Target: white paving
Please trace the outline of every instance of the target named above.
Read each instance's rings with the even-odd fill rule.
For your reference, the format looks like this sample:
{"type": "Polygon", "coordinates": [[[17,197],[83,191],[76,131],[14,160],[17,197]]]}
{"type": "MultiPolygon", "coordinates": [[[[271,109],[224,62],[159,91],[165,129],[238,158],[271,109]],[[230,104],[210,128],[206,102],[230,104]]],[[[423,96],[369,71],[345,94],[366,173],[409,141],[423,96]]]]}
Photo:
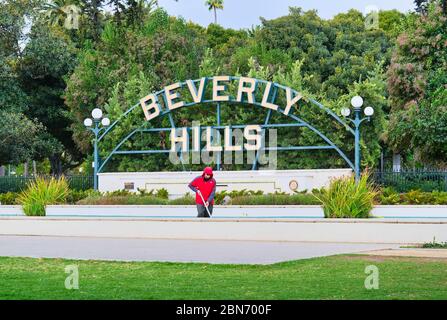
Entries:
{"type": "Polygon", "coordinates": [[[235,241],[176,240],[139,239],[68,237],[21,236],[0,236],[0,256],[17,257],[50,258],[58,258],[88,260],[141,261],[176,262],[189,262],[235,264],[270,264],[279,262],[350,253],[359,253],[367,251],[391,249],[400,247],[395,244],[366,244],[287,242],[235,241]]]}

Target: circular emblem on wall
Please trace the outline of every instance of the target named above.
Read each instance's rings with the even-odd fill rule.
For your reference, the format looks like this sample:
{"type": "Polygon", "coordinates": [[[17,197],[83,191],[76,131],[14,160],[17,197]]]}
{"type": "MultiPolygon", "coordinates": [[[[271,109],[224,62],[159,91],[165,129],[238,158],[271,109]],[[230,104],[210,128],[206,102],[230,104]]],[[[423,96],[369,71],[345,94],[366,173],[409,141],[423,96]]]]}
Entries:
{"type": "Polygon", "coordinates": [[[298,188],[298,182],[296,180],[292,180],[289,182],[289,186],[292,191],[296,191],[298,188]]]}

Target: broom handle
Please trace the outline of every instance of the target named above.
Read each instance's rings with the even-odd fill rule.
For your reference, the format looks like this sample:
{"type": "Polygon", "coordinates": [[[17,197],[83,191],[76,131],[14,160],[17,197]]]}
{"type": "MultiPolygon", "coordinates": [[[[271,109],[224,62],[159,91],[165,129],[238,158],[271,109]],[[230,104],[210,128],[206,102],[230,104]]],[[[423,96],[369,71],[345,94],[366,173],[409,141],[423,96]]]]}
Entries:
{"type": "Polygon", "coordinates": [[[198,192],[201,198],[208,213],[210,218],[211,218],[212,215],[211,214],[209,210],[208,206],[207,206],[202,194],[199,189],[198,192]]]}

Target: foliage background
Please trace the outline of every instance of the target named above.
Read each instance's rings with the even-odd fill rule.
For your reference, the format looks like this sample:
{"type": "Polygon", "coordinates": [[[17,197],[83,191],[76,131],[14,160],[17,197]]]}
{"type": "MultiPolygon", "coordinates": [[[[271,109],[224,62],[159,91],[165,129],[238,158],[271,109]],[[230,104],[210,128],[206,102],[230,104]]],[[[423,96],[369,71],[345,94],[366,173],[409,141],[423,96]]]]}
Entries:
{"type": "MultiPolygon", "coordinates": [[[[358,94],[364,97],[366,106],[373,106],[376,112],[372,122],[362,128],[362,167],[377,167],[382,153],[389,158],[395,153],[402,153],[405,163],[414,166],[433,166],[445,168],[447,152],[446,146],[447,56],[446,19],[440,0],[418,1],[417,12],[404,14],[397,11],[380,11],[378,28],[369,28],[363,14],[353,9],[327,20],[320,18],[316,11],[292,7],[288,15],[271,20],[261,19],[261,24],[249,30],[231,30],[212,23],[206,28],[169,15],[153,1],[107,0],[90,1],[84,0],[5,0],[0,3],[0,140],[0,165],[25,163],[34,160],[48,164],[45,170],[55,173],[69,173],[82,168],[84,173],[91,171],[91,136],[81,124],[93,108],[99,105],[112,120],[116,120],[142,97],[178,81],[220,74],[246,75],[280,83],[289,86],[318,101],[336,113],[348,106],[351,97],[358,94]],[[64,8],[74,4],[80,9],[79,29],[68,29],[63,25],[68,16],[64,8]]],[[[279,169],[347,167],[345,162],[333,151],[279,153],[278,165],[279,169]]],[[[353,159],[353,137],[308,103],[302,103],[296,113],[323,132],[353,159]]],[[[127,171],[182,170],[179,166],[171,164],[167,156],[115,156],[105,170],[127,171]]],[[[170,126],[168,119],[145,124],[141,109],[137,108],[110,133],[101,145],[101,157],[105,157],[127,133],[137,127],[170,126]]],[[[177,126],[189,126],[194,119],[205,125],[215,123],[215,110],[211,105],[179,110],[174,117],[177,126]]],[[[225,124],[246,122],[261,123],[266,115],[246,107],[223,105],[222,117],[225,124]]],[[[279,131],[280,145],[319,145],[322,140],[306,129],[279,131]]],[[[139,136],[122,146],[128,149],[166,148],[169,144],[167,134],[139,136]]],[[[285,118],[275,115],[271,122],[286,122],[285,118]]],[[[223,168],[229,170],[247,168],[235,165],[223,168]]]]}

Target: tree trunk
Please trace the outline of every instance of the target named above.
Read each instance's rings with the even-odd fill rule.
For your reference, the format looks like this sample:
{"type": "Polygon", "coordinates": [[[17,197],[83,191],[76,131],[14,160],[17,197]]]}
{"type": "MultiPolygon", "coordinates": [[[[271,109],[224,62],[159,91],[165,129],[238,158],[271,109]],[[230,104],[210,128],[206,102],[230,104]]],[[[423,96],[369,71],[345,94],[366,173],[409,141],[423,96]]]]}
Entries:
{"type": "Polygon", "coordinates": [[[36,161],[33,160],[33,174],[35,178],[37,175],[37,166],[36,161]]]}
{"type": "Polygon", "coordinates": [[[6,170],[4,166],[0,166],[0,175],[1,177],[5,176],[5,172],[6,170]]]}
{"type": "Polygon", "coordinates": [[[60,157],[60,155],[56,154],[55,154],[50,157],[49,158],[51,166],[51,174],[57,176],[63,175],[62,174],[62,163],[60,157]]]}
{"type": "Polygon", "coordinates": [[[214,9],[215,23],[216,25],[217,23],[217,11],[215,7],[214,9]]]}
{"type": "Polygon", "coordinates": [[[93,19],[94,33],[93,35],[95,40],[98,40],[100,36],[100,23],[99,19],[100,13],[101,0],[94,0],[92,4],[93,4],[93,19]]]}
{"type": "Polygon", "coordinates": [[[24,177],[28,177],[29,173],[29,163],[27,160],[24,164],[24,177]]]}

